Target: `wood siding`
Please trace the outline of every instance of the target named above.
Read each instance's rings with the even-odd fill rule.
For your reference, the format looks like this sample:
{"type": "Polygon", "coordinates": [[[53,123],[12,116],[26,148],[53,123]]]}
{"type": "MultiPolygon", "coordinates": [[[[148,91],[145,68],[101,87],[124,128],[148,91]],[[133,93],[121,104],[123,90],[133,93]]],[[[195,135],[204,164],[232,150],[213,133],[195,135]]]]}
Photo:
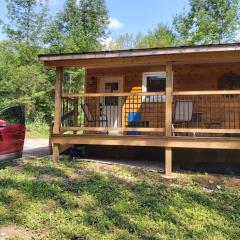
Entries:
{"type": "MultiPolygon", "coordinates": [[[[173,70],[174,74],[173,81],[173,87],[174,91],[195,91],[214,90],[218,90],[218,86],[219,80],[223,74],[234,73],[240,75],[240,63],[217,63],[213,64],[206,64],[184,65],[173,65],[173,70]]],[[[142,92],[142,80],[144,72],[157,72],[166,71],[166,66],[160,66],[128,67],[110,68],[88,69],[86,79],[86,93],[95,93],[99,92],[99,89],[101,78],[105,77],[124,76],[124,92],[142,92]],[[89,83],[90,77],[94,77],[98,80],[93,83],[89,83]]],[[[153,103],[148,105],[148,113],[144,112],[142,115],[142,120],[149,122],[149,127],[155,128],[158,127],[165,127],[164,121],[165,117],[165,110],[164,103],[153,103]],[[153,116],[156,120],[156,115],[152,115],[156,112],[160,112],[157,116],[157,120],[153,121],[153,116]],[[161,126],[157,125],[157,123],[161,122],[161,126]]],[[[227,127],[224,121],[223,112],[224,103],[220,101],[218,97],[212,99],[212,104],[218,105],[218,111],[216,114],[221,123],[220,128],[232,128],[236,127],[236,121],[239,125],[240,120],[238,115],[233,115],[230,110],[228,122],[228,126],[227,127]]],[[[125,121],[125,125],[127,125],[128,117],[128,112],[133,111],[140,111],[145,108],[144,104],[132,106],[130,103],[133,97],[127,97],[125,103],[125,109],[123,117],[125,121]]],[[[201,96],[199,102],[195,107],[203,113],[203,119],[208,117],[208,107],[201,102],[201,96]]],[[[233,103],[230,108],[235,108],[236,107],[233,103]]],[[[226,103],[228,104],[229,99],[226,99],[226,103]]],[[[141,97],[138,97],[140,103],[141,97]]],[[[177,97],[181,99],[181,95],[177,97]]],[[[239,105],[239,101],[235,103],[239,105]]]]}

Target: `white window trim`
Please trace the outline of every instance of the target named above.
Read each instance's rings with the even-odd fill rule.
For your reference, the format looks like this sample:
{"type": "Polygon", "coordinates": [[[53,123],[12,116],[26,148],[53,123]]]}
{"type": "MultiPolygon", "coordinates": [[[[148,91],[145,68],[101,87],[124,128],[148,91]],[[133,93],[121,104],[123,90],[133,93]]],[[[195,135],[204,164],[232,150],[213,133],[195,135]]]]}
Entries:
{"type": "MultiPolygon", "coordinates": [[[[145,72],[143,73],[142,86],[142,92],[147,92],[147,77],[155,77],[155,76],[163,78],[167,79],[166,78],[166,72],[145,72]]],[[[165,102],[165,95],[161,96],[150,96],[148,97],[144,96],[142,97],[142,101],[155,102],[165,102]]]]}

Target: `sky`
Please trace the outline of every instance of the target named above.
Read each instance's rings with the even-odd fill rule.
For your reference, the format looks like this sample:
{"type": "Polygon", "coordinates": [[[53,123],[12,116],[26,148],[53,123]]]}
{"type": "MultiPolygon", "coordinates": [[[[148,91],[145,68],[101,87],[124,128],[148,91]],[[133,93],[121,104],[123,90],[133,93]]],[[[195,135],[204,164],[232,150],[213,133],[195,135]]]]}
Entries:
{"type": "MultiPolygon", "coordinates": [[[[110,19],[110,23],[109,28],[111,31],[113,38],[121,34],[128,33],[136,34],[140,32],[142,33],[146,33],[150,30],[154,29],[158,23],[164,23],[170,26],[173,18],[176,14],[182,12],[184,8],[188,8],[188,0],[106,0],[106,4],[109,11],[110,19]]],[[[64,4],[64,0],[50,0],[50,14],[54,16],[58,12],[61,10],[64,4]]],[[[5,20],[7,12],[6,11],[5,0],[0,0],[0,19],[5,20]]],[[[0,33],[0,39],[5,37],[0,33]]]]}

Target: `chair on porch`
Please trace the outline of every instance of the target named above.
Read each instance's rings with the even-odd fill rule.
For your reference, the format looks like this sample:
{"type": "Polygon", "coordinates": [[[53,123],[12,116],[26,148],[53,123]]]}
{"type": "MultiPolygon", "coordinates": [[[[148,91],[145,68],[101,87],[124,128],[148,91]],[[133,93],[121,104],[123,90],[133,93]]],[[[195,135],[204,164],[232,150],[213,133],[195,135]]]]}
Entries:
{"type": "Polygon", "coordinates": [[[106,115],[96,117],[95,118],[92,114],[89,109],[88,105],[86,103],[82,104],[81,103],[81,107],[83,111],[83,112],[88,124],[91,123],[89,124],[95,123],[95,124],[99,123],[100,127],[108,127],[108,119],[106,115]],[[104,124],[105,126],[102,125],[104,124]]]}
{"type": "MultiPolygon", "coordinates": [[[[193,101],[189,100],[176,100],[176,105],[174,117],[172,127],[174,129],[176,127],[188,126],[191,121],[192,121],[193,111],[193,101]]],[[[175,136],[175,134],[173,131],[173,136],[175,136]]],[[[195,133],[193,133],[194,135],[195,137],[195,133]]]]}

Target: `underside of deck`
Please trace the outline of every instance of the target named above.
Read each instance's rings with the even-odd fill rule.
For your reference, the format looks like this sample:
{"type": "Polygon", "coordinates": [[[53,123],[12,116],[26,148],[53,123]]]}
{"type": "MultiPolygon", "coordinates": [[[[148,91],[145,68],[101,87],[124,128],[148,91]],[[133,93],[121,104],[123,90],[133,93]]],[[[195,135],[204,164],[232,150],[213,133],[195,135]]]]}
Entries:
{"type": "Polygon", "coordinates": [[[138,136],[123,135],[117,136],[112,135],[94,134],[73,135],[71,134],[54,134],[51,140],[54,145],[64,145],[68,144],[72,145],[76,144],[95,145],[101,145],[124,146],[139,146],[154,147],[177,148],[187,148],[210,149],[240,149],[240,138],[232,138],[214,137],[210,138],[198,137],[180,137],[174,136],[174,137],[138,135],[138,136]]]}

